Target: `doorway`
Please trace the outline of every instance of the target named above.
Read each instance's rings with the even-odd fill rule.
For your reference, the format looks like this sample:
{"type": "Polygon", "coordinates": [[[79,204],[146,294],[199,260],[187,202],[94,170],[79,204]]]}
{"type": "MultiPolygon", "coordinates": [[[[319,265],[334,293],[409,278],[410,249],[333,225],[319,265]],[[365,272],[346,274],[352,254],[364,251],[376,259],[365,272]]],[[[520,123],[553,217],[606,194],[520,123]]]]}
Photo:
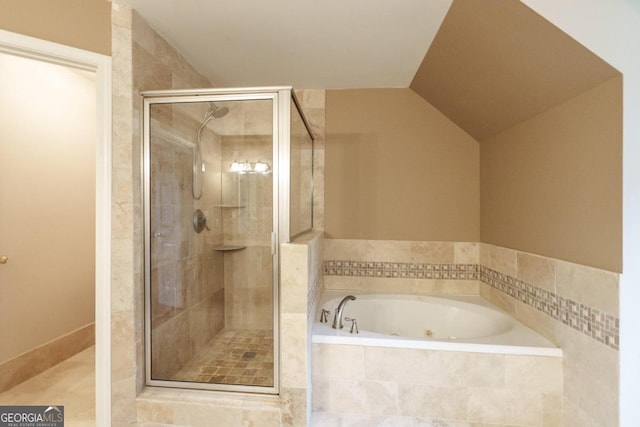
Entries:
{"type": "MultiPolygon", "coordinates": [[[[5,303],[0,316],[0,333],[3,343],[0,365],[15,373],[26,370],[37,371],[38,361],[59,360],[96,343],[95,384],[97,404],[95,408],[98,425],[110,425],[110,301],[109,292],[110,270],[110,166],[111,117],[110,99],[111,61],[109,57],[0,30],[1,83],[3,92],[1,121],[3,154],[0,167],[0,257],[0,300],[5,303]]],[[[14,378],[19,383],[24,378],[14,378]]]]}

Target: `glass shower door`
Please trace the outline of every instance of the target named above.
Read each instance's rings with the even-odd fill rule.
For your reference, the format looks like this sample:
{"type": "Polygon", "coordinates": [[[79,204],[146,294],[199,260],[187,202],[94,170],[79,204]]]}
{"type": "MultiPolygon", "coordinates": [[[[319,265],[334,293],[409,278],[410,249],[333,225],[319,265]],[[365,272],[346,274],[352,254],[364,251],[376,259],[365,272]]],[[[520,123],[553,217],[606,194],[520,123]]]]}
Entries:
{"type": "Polygon", "coordinates": [[[151,385],[243,391],[277,392],[277,337],[274,333],[277,329],[277,264],[272,242],[277,223],[274,200],[274,163],[277,159],[274,135],[277,124],[275,94],[238,95],[174,96],[145,99],[145,167],[146,297],[147,384],[151,385]]]}

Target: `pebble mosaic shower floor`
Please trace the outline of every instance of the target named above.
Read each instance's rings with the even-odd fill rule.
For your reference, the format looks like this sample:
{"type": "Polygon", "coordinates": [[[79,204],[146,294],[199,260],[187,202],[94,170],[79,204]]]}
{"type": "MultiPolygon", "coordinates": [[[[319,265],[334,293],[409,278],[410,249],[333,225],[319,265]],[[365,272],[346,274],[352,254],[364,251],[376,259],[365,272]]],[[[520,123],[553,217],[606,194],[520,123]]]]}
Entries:
{"type": "Polygon", "coordinates": [[[224,330],[217,335],[192,358],[185,365],[172,379],[178,381],[202,382],[207,383],[273,386],[273,332],[269,330],[224,330]]]}

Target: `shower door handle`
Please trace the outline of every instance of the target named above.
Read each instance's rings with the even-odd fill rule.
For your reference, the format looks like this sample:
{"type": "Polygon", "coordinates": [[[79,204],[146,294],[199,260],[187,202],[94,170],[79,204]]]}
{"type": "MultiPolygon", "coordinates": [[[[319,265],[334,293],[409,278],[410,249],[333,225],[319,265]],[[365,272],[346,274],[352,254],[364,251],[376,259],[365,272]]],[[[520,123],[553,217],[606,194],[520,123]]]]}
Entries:
{"type": "Polygon", "coordinates": [[[271,235],[271,249],[272,255],[276,255],[277,249],[277,234],[274,232],[272,232],[271,235]]]}

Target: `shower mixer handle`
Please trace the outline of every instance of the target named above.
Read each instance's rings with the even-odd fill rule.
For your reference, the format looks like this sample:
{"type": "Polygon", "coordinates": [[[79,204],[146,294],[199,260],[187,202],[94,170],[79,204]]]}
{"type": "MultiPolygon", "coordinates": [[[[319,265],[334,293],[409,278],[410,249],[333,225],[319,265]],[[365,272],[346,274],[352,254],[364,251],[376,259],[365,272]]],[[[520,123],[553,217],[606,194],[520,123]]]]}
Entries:
{"type": "Polygon", "coordinates": [[[198,233],[202,232],[205,229],[211,231],[207,225],[208,215],[201,210],[200,209],[196,209],[193,215],[192,221],[194,230],[198,233]]]}

